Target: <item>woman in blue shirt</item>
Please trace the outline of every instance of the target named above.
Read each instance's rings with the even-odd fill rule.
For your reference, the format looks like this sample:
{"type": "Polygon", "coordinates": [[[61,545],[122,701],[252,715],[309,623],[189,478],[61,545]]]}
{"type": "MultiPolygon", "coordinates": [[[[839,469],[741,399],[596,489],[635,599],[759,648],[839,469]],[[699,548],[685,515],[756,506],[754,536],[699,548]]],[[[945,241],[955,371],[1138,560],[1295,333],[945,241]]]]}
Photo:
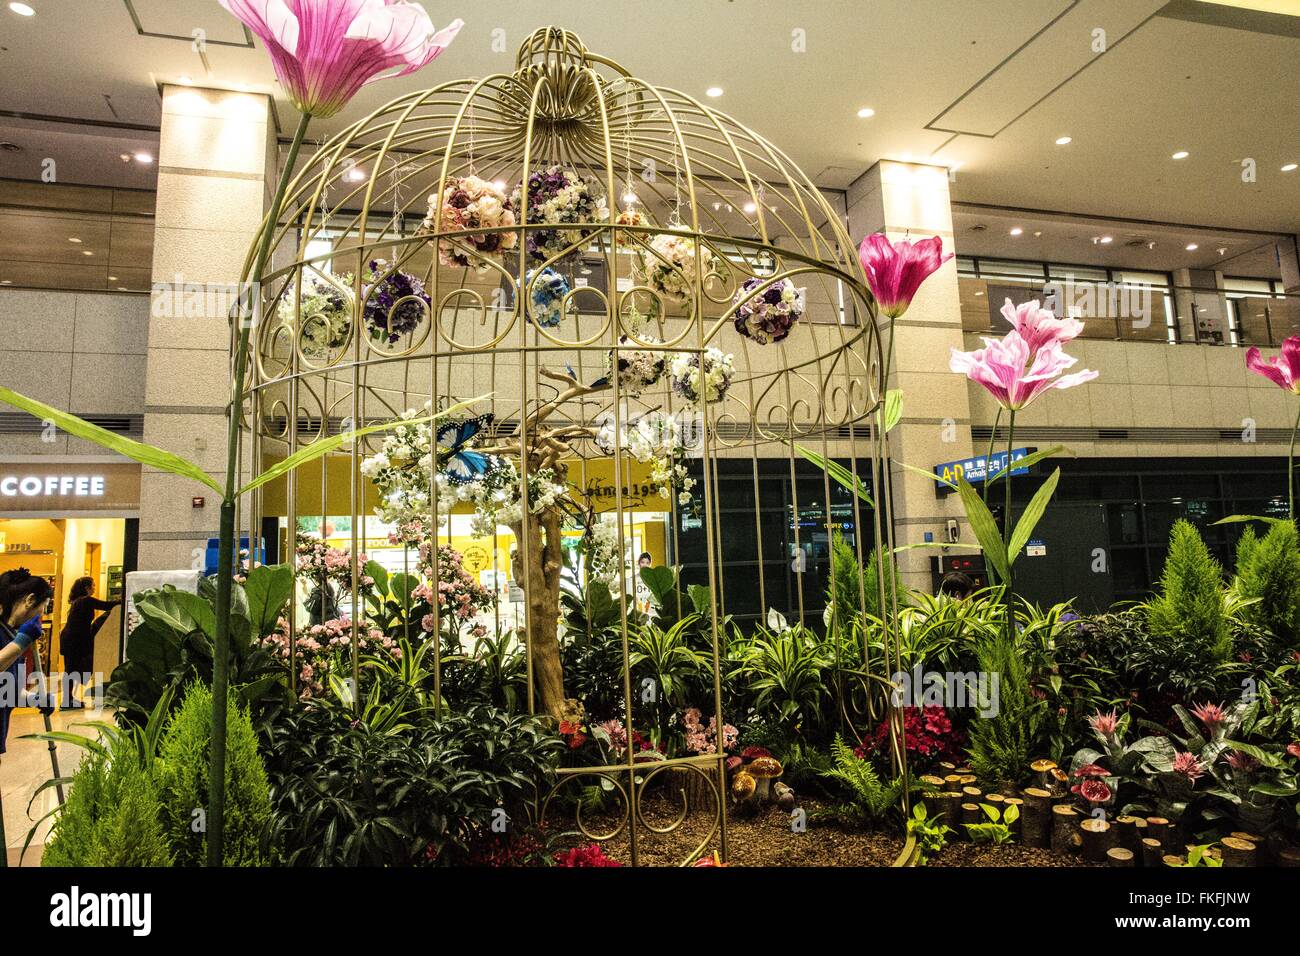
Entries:
{"type": "Polygon", "coordinates": [[[34,630],[26,625],[33,620],[39,623],[41,613],[53,593],[51,587],[44,578],[33,575],[24,567],[0,575],[0,755],[5,752],[10,715],[23,689],[19,684],[16,673],[19,661],[24,653],[40,635],[39,627],[34,630]]]}

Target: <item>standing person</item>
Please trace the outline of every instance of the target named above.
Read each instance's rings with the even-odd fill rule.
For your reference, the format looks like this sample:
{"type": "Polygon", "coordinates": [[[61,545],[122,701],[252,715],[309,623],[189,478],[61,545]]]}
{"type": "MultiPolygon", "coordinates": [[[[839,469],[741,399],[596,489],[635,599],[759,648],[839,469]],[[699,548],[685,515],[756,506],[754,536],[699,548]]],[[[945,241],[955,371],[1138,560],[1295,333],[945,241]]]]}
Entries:
{"type": "Polygon", "coordinates": [[[86,576],[75,580],[69,595],[69,611],[60,639],[65,671],[63,704],[61,710],[82,709],[85,705],[74,697],[74,683],[78,689],[84,689],[87,678],[93,671],[94,647],[96,636],[108,617],[107,612],[95,619],[96,611],[108,612],[122,601],[102,601],[94,597],[95,583],[93,578],[86,576]]]}
{"type": "Polygon", "coordinates": [[[5,753],[10,716],[24,688],[19,686],[17,674],[20,659],[39,634],[24,626],[32,619],[39,619],[42,610],[52,595],[52,589],[44,578],[32,575],[25,567],[0,574],[0,756],[5,753]]]}

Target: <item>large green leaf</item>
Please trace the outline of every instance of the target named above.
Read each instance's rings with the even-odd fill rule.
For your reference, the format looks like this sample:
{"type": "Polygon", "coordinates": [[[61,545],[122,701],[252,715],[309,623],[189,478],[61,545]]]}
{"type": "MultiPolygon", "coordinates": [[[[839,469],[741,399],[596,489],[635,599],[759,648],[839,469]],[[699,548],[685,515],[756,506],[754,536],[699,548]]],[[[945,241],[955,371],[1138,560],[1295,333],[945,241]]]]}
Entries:
{"type": "Polygon", "coordinates": [[[1217,525],[1255,521],[1259,521],[1271,524],[1286,524],[1290,519],[1276,517],[1238,514],[1226,517],[1212,523],[1212,525],[1217,525]]]}
{"type": "Polygon", "coordinates": [[[867,490],[867,486],[850,470],[839,464],[830,460],[806,447],[797,443],[793,446],[801,456],[826,472],[832,479],[864,501],[871,507],[875,507],[874,502],[867,490]]]}
{"type": "Polygon", "coordinates": [[[886,392],[884,407],[884,423],[883,430],[886,434],[891,430],[901,421],[903,394],[901,389],[891,389],[886,392]]]}
{"type": "Polygon", "coordinates": [[[137,611],[146,621],[152,621],[183,635],[201,631],[211,637],[215,634],[215,615],[211,604],[200,596],[168,587],[136,596],[134,603],[137,611]]]}
{"type": "Polygon", "coordinates": [[[944,485],[953,490],[957,490],[956,484],[931,471],[900,461],[894,461],[893,464],[925,477],[940,484],[944,485]]]}
{"type": "Polygon", "coordinates": [[[293,572],[287,564],[270,566],[262,565],[251,570],[244,585],[248,608],[248,617],[254,633],[259,637],[264,637],[274,631],[280,616],[292,596],[293,584],[293,572]]]}
{"type": "Polygon", "coordinates": [[[676,584],[676,575],[672,568],[661,566],[640,568],[640,576],[653,595],[657,604],[663,606],[664,602],[676,584]]]}
{"type": "Polygon", "coordinates": [[[1012,534],[1007,560],[1009,564],[1013,563],[1020,550],[1024,548],[1037,524],[1041,518],[1059,482],[1060,471],[1058,467],[1042,485],[1034,495],[1016,525],[1012,534]]]}
{"type": "Polygon", "coordinates": [[[241,496],[337,449],[342,445],[349,444],[360,437],[405,426],[415,426],[445,419],[449,416],[485,400],[493,393],[488,393],[476,398],[454,404],[433,415],[410,419],[399,419],[368,426],[337,435],[325,437],[274,464],[240,489],[236,494],[241,496]]]}
{"type": "Polygon", "coordinates": [[[1004,582],[1009,579],[1009,569],[1007,552],[995,520],[978,493],[964,478],[958,478],[958,491],[962,499],[968,520],[985,555],[986,559],[1004,582]]]}
{"type": "Polygon", "coordinates": [[[1005,466],[988,480],[988,485],[1005,477],[1012,470],[1031,467],[1041,461],[1059,454],[1074,456],[1075,453],[1063,445],[1057,445],[1050,448],[1032,453],[1005,466]]]}
{"type": "Polygon", "coordinates": [[[4,387],[0,387],[0,400],[43,420],[51,421],[60,429],[72,436],[84,439],[123,456],[159,470],[187,477],[206,485],[220,494],[224,492],[217,480],[193,463],[170,452],[108,431],[74,415],[59,410],[4,387]]]}

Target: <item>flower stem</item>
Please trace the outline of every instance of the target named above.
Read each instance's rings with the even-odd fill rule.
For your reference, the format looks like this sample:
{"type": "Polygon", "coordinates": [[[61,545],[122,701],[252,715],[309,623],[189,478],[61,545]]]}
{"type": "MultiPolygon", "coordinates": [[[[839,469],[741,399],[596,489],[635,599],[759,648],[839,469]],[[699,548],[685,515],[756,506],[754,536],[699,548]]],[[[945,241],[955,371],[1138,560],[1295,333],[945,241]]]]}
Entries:
{"type": "MultiPolygon", "coordinates": [[[[213,699],[207,825],[207,865],[219,867],[223,863],[227,696],[229,681],[229,638],[236,540],[235,509],[238,480],[237,467],[242,399],[253,313],[253,300],[268,258],[290,177],[312,116],[305,113],[301,116],[263,226],[251,272],[244,277],[250,285],[240,293],[237,317],[238,331],[231,402],[227,410],[227,445],[225,487],[220,513],[216,614],[213,645],[212,695],[213,699]]],[[[295,534],[290,528],[290,541],[295,534]]]]}
{"type": "Polygon", "coordinates": [[[1297,417],[1292,429],[1288,454],[1288,467],[1287,471],[1288,483],[1288,517],[1293,523],[1295,518],[1294,503],[1294,457],[1297,433],[1300,428],[1300,410],[1298,410],[1297,417]]]}
{"type": "Polygon", "coordinates": [[[1012,463],[1012,452],[1014,441],[1015,409],[1010,409],[1006,465],[1005,463],[1004,488],[1003,538],[1007,573],[1004,585],[1004,600],[1006,608],[1008,635],[1009,641],[1015,642],[1014,599],[1012,574],[1014,557],[1009,550],[1012,532],[1012,497],[1011,493],[1012,463]]]}
{"type": "Polygon", "coordinates": [[[987,505],[993,474],[991,470],[991,462],[996,435],[1001,419],[1003,408],[999,405],[992,431],[990,435],[985,461],[985,479],[983,485],[983,501],[987,505]]]}

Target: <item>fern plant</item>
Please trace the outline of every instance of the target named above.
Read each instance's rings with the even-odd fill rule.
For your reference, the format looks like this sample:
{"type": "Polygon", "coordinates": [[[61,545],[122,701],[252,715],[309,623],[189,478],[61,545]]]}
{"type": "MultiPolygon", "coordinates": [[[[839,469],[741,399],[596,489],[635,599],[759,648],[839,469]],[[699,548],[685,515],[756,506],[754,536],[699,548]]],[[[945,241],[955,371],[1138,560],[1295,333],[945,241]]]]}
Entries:
{"type": "Polygon", "coordinates": [[[1246,620],[1265,628],[1289,646],[1300,631],[1300,543],[1295,525],[1290,522],[1275,523],[1263,538],[1258,539],[1249,527],[1238,543],[1236,576],[1234,586],[1237,596],[1245,603],[1240,612],[1246,620]]]}
{"type": "Polygon", "coordinates": [[[995,701],[996,710],[988,716],[981,715],[971,721],[969,727],[971,768],[980,779],[1001,785],[1018,783],[1039,746],[1044,717],[1043,706],[1032,696],[1028,664],[1021,647],[1004,633],[999,633],[984,640],[978,647],[977,660],[980,672],[997,677],[995,701]]]}
{"type": "Polygon", "coordinates": [[[1160,595],[1145,605],[1148,626],[1153,636],[1179,642],[1197,650],[1208,663],[1223,663],[1231,657],[1232,640],[1224,605],[1221,565],[1214,560],[1195,526],[1181,518],[1172,526],[1169,551],[1161,578],[1160,595]]]}
{"type": "Polygon", "coordinates": [[[847,802],[838,803],[828,809],[828,815],[864,826],[873,826],[900,803],[903,791],[903,782],[900,777],[883,782],[869,760],[860,758],[837,732],[830,746],[834,767],[822,774],[822,778],[838,783],[848,794],[847,802]]]}
{"type": "MultiPolygon", "coordinates": [[[[168,725],[157,761],[163,826],[174,847],[176,866],[203,866],[207,851],[206,827],[199,822],[205,820],[212,731],[212,692],[205,684],[191,684],[180,707],[168,725]]],[[[262,841],[270,821],[271,805],[268,780],[248,711],[240,708],[232,693],[227,712],[227,752],[225,766],[225,832],[223,862],[225,866],[254,866],[263,864],[262,841]]]]}

